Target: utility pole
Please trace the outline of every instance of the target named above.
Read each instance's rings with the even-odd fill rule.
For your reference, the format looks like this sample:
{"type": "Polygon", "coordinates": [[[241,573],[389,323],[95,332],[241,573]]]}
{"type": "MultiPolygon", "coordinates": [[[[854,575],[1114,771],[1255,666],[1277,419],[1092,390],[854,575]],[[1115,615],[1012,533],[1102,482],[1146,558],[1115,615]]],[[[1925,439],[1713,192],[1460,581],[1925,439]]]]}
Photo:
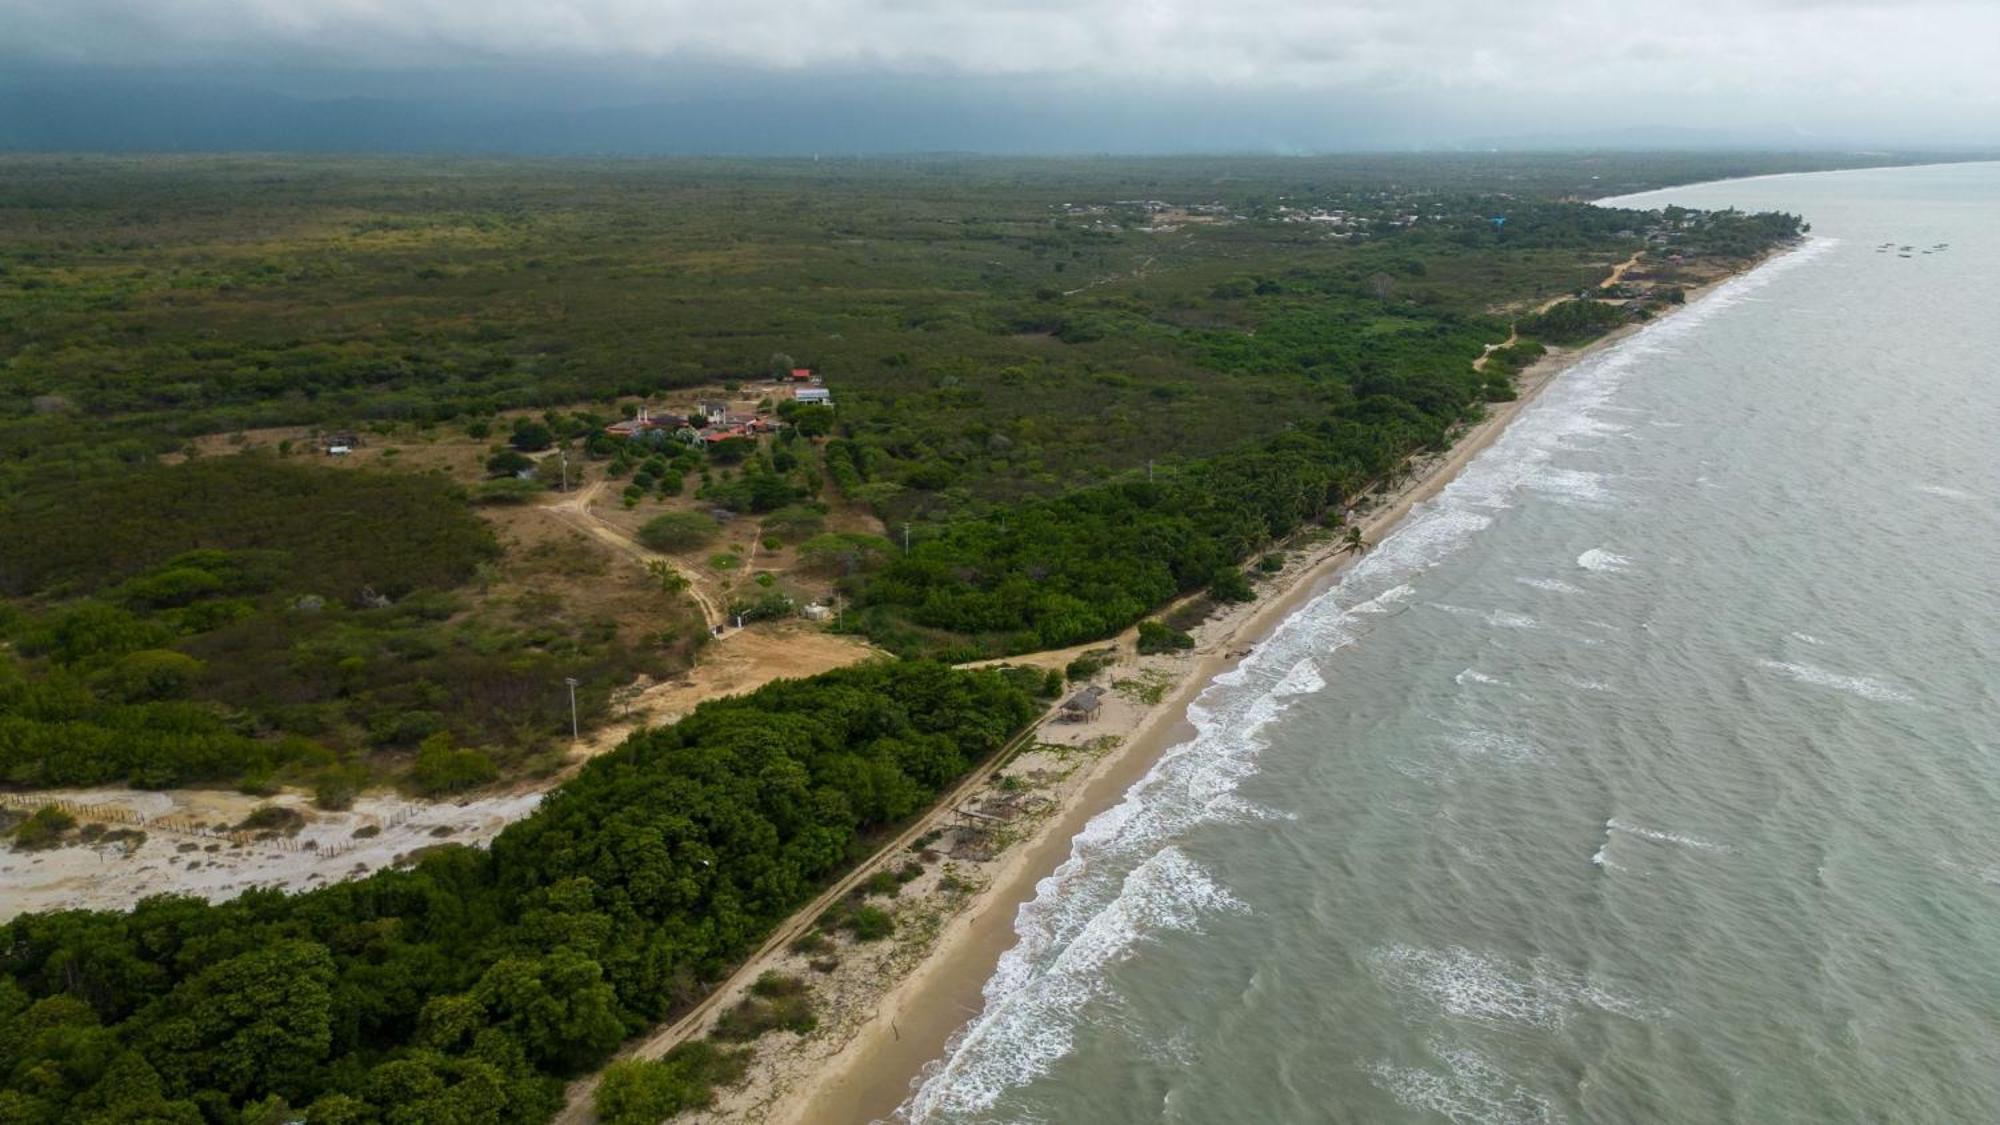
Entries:
{"type": "Polygon", "coordinates": [[[910,550],[910,546],[911,524],[907,522],[903,525],[904,535],[904,546],[906,555],[910,550]]]}
{"type": "Polygon", "coordinates": [[[574,677],[566,677],[565,682],[569,691],[569,698],[572,717],[572,742],[579,741],[580,737],[576,696],[576,689],[579,683],[578,679],[574,677]]]}
{"type": "Polygon", "coordinates": [[[567,462],[566,449],[559,449],[559,455],[562,479],[561,489],[565,494],[567,491],[567,462]]]}

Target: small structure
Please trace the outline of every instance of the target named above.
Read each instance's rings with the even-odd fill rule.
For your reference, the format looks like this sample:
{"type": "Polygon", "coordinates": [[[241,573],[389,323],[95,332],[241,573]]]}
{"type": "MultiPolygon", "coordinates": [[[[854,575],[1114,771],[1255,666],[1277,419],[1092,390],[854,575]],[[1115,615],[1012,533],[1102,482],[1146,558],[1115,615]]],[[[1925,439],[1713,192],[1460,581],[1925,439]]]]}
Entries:
{"type": "Polygon", "coordinates": [[[810,368],[792,368],[789,374],[789,381],[794,384],[816,384],[820,381],[814,374],[810,368]]]}
{"type": "Polygon", "coordinates": [[[1091,686],[1077,692],[1061,705],[1061,718],[1067,722],[1085,722],[1095,719],[1100,712],[1102,698],[1099,689],[1091,686]]]}
{"type": "Polygon", "coordinates": [[[802,405],[821,405],[832,407],[831,391],[823,387],[800,387],[795,392],[793,398],[802,405]]]}
{"type": "Polygon", "coordinates": [[[697,412],[708,420],[710,425],[724,425],[729,415],[728,402],[720,400],[701,400],[697,405],[697,412]]]}
{"type": "Polygon", "coordinates": [[[801,612],[808,620],[817,622],[829,620],[833,617],[833,611],[830,606],[814,603],[803,607],[801,612]]]}
{"type": "Polygon", "coordinates": [[[358,433],[350,431],[330,431],[320,435],[320,444],[328,456],[345,456],[350,454],[352,450],[362,444],[358,433]]]}
{"type": "Polygon", "coordinates": [[[676,417],[664,420],[654,417],[647,406],[639,406],[635,417],[608,425],[605,432],[611,436],[630,439],[654,430],[670,428],[680,422],[676,417]]]}

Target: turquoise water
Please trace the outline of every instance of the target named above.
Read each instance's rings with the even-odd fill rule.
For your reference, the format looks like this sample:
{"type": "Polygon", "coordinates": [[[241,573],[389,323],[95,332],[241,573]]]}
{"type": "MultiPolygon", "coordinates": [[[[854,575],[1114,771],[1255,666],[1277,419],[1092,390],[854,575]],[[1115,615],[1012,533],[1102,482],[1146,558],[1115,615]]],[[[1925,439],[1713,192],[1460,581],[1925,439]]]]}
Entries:
{"type": "Polygon", "coordinates": [[[2000,165],[1763,178],[1656,193],[1643,202],[1798,210],[1815,224],[1813,241],[1567,373],[1451,486],[1201,698],[1193,738],[1087,830],[1017,920],[1018,942],[986,989],[986,1004],[903,1110],[917,1121],[1099,1122],[1432,1121],[2000,1121],[2000,523],[2000,165]]]}

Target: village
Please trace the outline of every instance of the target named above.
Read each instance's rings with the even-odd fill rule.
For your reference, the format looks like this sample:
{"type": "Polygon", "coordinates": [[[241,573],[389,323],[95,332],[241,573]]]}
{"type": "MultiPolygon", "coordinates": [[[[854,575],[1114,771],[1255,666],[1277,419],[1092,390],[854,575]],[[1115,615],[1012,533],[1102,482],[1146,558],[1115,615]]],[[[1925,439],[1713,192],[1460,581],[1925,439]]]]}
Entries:
{"type": "Polygon", "coordinates": [[[787,424],[775,408],[780,400],[803,406],[833,407],[831,391],[824,386],[822,377],[809,368],[792,368],[772,379],[774,392],[756,400],[728,399],[717,397],[700,398],[686,411],[667,410],[655,415],[648,406],[636,406],[634,416],[605,427],[605,434],[632,441],[660,433],[698,449],[733,440],[751,440],[778,430],[787,424]]]}

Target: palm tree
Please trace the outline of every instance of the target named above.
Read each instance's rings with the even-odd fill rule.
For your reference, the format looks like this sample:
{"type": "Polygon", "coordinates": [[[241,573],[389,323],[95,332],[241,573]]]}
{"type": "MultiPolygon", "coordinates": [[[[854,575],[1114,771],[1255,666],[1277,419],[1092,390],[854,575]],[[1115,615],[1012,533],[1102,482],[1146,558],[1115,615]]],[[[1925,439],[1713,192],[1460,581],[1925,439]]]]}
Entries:
{"type": "Polygon", "coordinates": [[[1358,554],[1366,550],[1371,546],[1364,537],[1359,526],[1350,524],[1346,528],[1343,542],[1346,548],[1358,554]]]}

